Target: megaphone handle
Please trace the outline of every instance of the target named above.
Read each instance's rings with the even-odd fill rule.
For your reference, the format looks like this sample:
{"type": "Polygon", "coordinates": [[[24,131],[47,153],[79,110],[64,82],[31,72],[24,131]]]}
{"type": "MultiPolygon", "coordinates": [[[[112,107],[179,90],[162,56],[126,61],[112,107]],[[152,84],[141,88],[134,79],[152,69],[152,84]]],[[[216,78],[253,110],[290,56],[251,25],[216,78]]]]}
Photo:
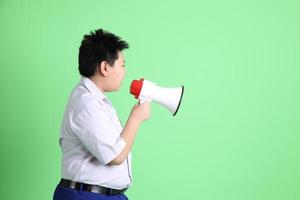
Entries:
{"type": "Polygon", "coordinates": [[[145,102],[146,101],[151,102],[152,100],[151,99],[143,98],[139,98],[139,104],[141,104],[145,102]]]}

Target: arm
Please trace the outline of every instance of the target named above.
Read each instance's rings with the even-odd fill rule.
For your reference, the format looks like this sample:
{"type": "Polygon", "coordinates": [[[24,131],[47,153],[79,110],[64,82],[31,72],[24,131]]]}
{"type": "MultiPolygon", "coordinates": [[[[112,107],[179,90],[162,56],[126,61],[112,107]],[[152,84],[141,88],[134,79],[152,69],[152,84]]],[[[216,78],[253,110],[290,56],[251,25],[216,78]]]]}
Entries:
{"type": "Polygon", "coordinates": [[[150,103],[148,102],[144,102],[144,103],[136,105],[133,108],[125,126],[121,134],[121,138],[126,142],[126,145],[119,155],[114,158],[109,164],[110,165],[118,165],[122,164],[127,157],[132,148],[133,144],[139,128],[142,123],[150,117],[150,103]]]}

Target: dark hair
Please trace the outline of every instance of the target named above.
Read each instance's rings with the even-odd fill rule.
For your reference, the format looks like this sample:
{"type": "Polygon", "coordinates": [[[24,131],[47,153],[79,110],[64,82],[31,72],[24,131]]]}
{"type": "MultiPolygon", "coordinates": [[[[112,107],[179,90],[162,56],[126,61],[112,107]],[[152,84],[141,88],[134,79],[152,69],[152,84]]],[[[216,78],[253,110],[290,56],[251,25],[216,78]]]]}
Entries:
{"type": "Polygon", "coordinates": [[[121,40],[121,38],[107,31],[100,29],[90,32],[90,35],[84,35],[81,45],[79,49],[79,68],[78,66],[79,71],[82,76],[89,77],[95,74],[98,66],[102,61],[106,61],[112,66],[118,58],[118,51],[129,48],[128,42],[121,40]]]}

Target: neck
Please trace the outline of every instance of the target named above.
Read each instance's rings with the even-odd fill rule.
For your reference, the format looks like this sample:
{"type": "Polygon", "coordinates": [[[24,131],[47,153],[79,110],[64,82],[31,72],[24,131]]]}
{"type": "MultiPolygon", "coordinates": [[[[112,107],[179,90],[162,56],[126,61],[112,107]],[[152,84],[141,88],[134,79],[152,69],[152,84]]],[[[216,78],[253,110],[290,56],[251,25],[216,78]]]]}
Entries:
{"type": "Polygon", "coordinates": [[[89,78],[97,87],[100,91],[102,91],[103,94],[105,92],[102,84],[101,83],[100,79],[96,76],[91,76],[93,77],[89,77],[89,78]]]}

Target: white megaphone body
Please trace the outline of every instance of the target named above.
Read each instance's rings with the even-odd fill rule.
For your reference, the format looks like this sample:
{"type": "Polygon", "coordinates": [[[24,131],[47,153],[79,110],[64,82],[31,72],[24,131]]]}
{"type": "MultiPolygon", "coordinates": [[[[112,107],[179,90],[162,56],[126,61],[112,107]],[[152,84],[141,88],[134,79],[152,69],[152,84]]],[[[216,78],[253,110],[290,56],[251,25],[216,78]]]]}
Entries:
{"type": "Polygon", "coordinates": [[[149,101],[151,102],[152,100],[160,104],[165,107],[170,111],[171,111],[172,115],[175,116],[180,106],[184,91],[184,86],[179,87],[175,88],[169,88],[161,87],[156,84],[155,83],[148,80],[146,80],[142,78],[143,79],[137,80],[133,80],[130,86],[130,93],[135,96],[135,98],[140,100],[140,103],[143,103],[145,101],[149,101]]]}

